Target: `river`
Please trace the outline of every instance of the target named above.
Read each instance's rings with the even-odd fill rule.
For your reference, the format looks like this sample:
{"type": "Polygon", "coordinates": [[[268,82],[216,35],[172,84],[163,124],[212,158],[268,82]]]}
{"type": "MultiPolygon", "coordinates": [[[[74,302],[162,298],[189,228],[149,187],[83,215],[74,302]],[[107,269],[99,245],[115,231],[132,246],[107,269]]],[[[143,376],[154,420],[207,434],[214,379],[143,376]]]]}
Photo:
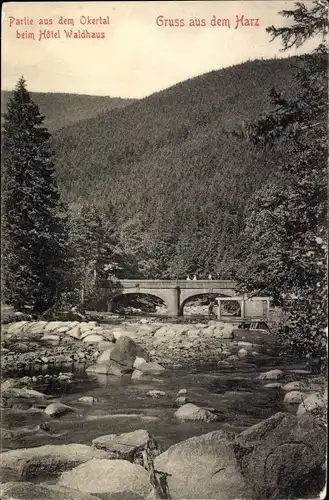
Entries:
{"type": "MultiPolygon", "coordinates": [[[[79,443],[90,444],[94,438],[106,434],[114,434],[127,432],[138,429],[147,429],[164,449],[181,440],[222,428],[237,433],[279,411],[289,411],[296,412],[296,406],[283,404],[283,391],[277,388],[268,388],[264,387],[268,381],[258,379],[259,374],[274,367],[284,370],[286,374],[285,382],[302,379],[303,375],[293,371],[304,366],[299,362],[293,363],[289,360],[275,359],[264,359],[260,356],[251,363],[243,363],[241,367],[220,367],[215,364],[193,365],[167,369],[164,375],[141,380],[131,380],[129,375],[121,377],[99,375],[88,376],[81,366],[75,367],[71,382],[60,384],[46,384],[44,377],[33,387],[72,407],[75,411],[56,419],[50,419],[41,409],[36,412],[8,409],[3,409],[2,426],[14,431],[14,438],[3,440],[2,446],[7,449],[53,444],[79,443]],[[223,412],[225,419],[221,422],[206,423],[194,422],[181,422],[174,415],[176,410],[175,401],[178,391],[183,388],[187,390],[188,401],[203,407],[214,408],[223,412]],[[154,389],[164,391],[166,395],[156,399],[147,396],[147,392],[154,389]],[[78,398],[85,395],[92,396],[97,400],[91,405],[81,403],[78,398]],[[47,422],[48,432],[36,430],[36,426],[47,422]]],[[[43,373],[48,369],[43,366],[43,373]]]]}

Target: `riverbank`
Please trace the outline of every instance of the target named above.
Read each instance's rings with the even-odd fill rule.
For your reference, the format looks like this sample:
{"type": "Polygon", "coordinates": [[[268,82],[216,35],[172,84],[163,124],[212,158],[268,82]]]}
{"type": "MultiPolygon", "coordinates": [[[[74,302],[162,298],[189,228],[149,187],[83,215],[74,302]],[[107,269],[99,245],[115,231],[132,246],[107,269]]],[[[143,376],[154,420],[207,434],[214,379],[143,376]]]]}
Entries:
{"type": "MultiPolygon", "coordinates": [[[[90,488],[83,489],[95,499],[113,498],[112,486],[106,483],[101,492],[95,482],[100,470],[116,476],[116,499],[155,499],[154,487],[162,477],[168,477],[167,487],[172,498],[191,498],[192,490],[201,494],[201,488],[210,495],[222,491],[225,500],[242,489],[252,498],[271,498],[276,482],[283,488],[294,489],[311,475],[315,476],[315,491],[321,490],[323,471],[323,426],[326,396],[324,390],[324,380],[311,374],[304,363],[279,356],[274,337],[265,332],[238,330],[232,325],[211,321],[189,324],[170,324],[144,318],[136,322],[123,320],[101,325],[96,322],[24,322],[8,325],[3,329],[1,342],[6,369],[2,374],[1,401],[2,426],[1,430],[3,475],[4,487],[1,498],[47,498],[56,500],[84,498],[78,486],[82,465],[82,475],[90,478],[90,488]],[[271,489],[266,492],[255,471],[266,457],[274,455],[280,468],[297,466],[288,482],[270,471],[271,489]],[[159,451],[141,463],[145,442],[136,441],[136,436],[151,436],[146,440],[159,451]],[[117,444],[129,439],[136,450],[123,456],[117,444]],[[307,451],[310,444],[307,436],[311,436],[320,454],[315,457],[307,451]],[[246,463],[243,450],[250,448],[250,441],[257,452],[246,463]],[[187,487],[180,479],[184,475],[198,479],[187,487]],[[147,489],[141,491],[134,481],[136,473],[147,489]],[[92,467],[91,460],[101,460],[96,477],[92,467]],[[301,443],[297,452],[289,448],[291,439],[301,443]],[[193,469],[193,476],[187,474],[185,454],[189,456],[189,467],[193,469]],[[286,447],[290,462],[283,461],[287,455],[274,451],[286,447]],[[126,474],[131,474],[131,490],[127,491],[126,474]],[[217,476],[217,469],[224,468],[232,473],[217,476]],[[303,457],[302,463],[293,459],[294,453],[303,457]],[[162,473],[157,478],[152,475],[154,468],[162,473]],[[97,455],[100,450],[106,454],[97,455]]],[[[169,498],[163,489],[161,498],[169,498]]]]}
{"type": "MultiPolygon", "coordinates": [[[[24,371],[36,366],[81,363],[87,366],[93,363],[102,352],[106,350],[122,336],[127,336],[132,339],[149,353],[150,359],[166,366],[179,363],[194,362],[206,362],[223,360],[232,355],[239,355],[242,359],[247,354],[262,352],[264,354],[273,351],[275,338],[263,332],[239,332],[234,325],[215,321],[192,324],[179,324],[165,323],[156,319],[142,319],[137,322],[133,320],[101,324],[95,321],[84,322],[54,321],[21,321],[4,325],[2,331],[1,343],[2,353],[2,369],[4,374],[24,371]]],[[[237,360],[230,358],[231,363],[237,360]]]]}

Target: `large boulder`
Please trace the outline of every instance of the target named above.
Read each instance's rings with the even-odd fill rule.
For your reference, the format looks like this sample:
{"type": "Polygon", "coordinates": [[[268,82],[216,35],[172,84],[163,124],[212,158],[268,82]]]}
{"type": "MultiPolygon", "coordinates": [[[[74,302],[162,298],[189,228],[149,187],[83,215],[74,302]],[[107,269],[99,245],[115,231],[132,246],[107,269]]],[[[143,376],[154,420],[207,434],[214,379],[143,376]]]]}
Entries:
{"type": "Polygon", "coordinates": [[[113,434],[100,436],[93,440],[92,444],[95,448],[103,450],[107,452],[109,456],[109,458],[125,460],[145,466],[144,461],[143,454],[147,453],[153,458],[160,453],[157,443],[147,431],[142,429],[131,432],[118,435],[113,434]]]}
{"type": "Polygon", "coordinates": [[[253,489],[255,498],[305,498],[305,495],[317,493],[321,490],[323,479],[321,471],[325,462],[326,450],[326,432],[325,428],[308,416],[300,418],[288,413],[277,413],[270,418],[259,423],[242,432],[237,438],[235,452],[240,464],[241,470],[249,484],[253,489]]]}
{"type": "Polygon", "coordinates": [[[43,499],[48,500],[98,500],[98,497],[69,488],[58,486],[43,484],[37,484],[26,482],[9,482],[2,485],[0,489],[1,499],[4,500],[41,500],[43,499]]]}
{"type": "Polygon", "coordinates": [[[182,421],[186,421],[190,420],[195,421],[200,421],[210,423],[208,422],[223,420],[224,416],[221,413],[214,410],[205,409],[191,403],[187,403],[180,407],[175,413],[175,417],[182,421]]]}
{"type": "Polygon", "coordinates": [[[114,348],[110,354],[110,360],[115,362],[122,366],[127,368],[132,369],[137,356],[147,359],[147,353],[130,338],[126,336],[121,336],[116,342],[114,348]]]}
{"type": "Polygon", "coordinates": [[[124,493],[130,496],[126,498],[134,498],[134,495],[139,495],[145,499],[152,491],[152,487],[149,481],[149,474],[142,466],[128,462],[130,461],[114,459],[113,460],[103,459],[94,459],[77,467],[69,472],[64,472],[60,478],[58,484],[62,486],[66,486],[82,492],[86,492],[97,495],[114,494],[124,493]]]}
{"type": "Polygon", "coordinates": [[[83,444],[67,444],[65,445],[47,445],[31,448],[24,448],[7,451],[1,454],[1,476],[4,483],[7,480],[30,478],[30,477],[55,475],[63,471],[71,469],[94,458],[106,458],[106,452],[94,448],[83,444]]]}
{"type": "Polygon", "coordinates": [[[168,475],[167,482],[171,499],[206,499],[227,500],[240,498],[247,499],[251,497],[251,492],[246,483],[245,479],[241,473],[234,452],[234,435],[221,430],[184,440],[174,445],[157,457],[154,462],[155,470],[168,475]]]}

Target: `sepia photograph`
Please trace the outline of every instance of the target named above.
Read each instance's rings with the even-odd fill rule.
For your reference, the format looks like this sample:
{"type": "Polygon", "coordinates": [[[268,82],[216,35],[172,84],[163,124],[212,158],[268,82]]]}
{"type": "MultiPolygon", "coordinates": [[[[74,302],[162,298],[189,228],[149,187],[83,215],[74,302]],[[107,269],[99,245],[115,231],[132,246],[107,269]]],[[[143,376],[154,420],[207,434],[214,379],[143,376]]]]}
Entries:
{"type": "Polygon", "coordinates": [[[1,303],[0,496],[2,500],[252,500],[325,499],[327,485],[328,275],[328,54],[329,4],[326,0],[167,0],[157,1],[6,2],[2,4],[1,72],[1,303]]]}

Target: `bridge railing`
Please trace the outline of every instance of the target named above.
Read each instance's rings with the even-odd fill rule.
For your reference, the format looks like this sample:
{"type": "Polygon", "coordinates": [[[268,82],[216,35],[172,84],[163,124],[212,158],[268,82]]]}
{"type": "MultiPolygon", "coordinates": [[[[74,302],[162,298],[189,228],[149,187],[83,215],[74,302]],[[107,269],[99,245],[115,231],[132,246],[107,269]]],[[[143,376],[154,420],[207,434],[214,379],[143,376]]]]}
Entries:
{"type": "Polygon", "coordinates": [[[114,286],[116,285],[125,289],[130,288],[152,288],[156,289],[165,288],[174,288],[179,287],[182,289],[236,289],[236,282],[232,280],[145,280],[123,279],[112,282],[111,280],[106,280],[101,282],[100,286],[105,288],[114,286]]]}

